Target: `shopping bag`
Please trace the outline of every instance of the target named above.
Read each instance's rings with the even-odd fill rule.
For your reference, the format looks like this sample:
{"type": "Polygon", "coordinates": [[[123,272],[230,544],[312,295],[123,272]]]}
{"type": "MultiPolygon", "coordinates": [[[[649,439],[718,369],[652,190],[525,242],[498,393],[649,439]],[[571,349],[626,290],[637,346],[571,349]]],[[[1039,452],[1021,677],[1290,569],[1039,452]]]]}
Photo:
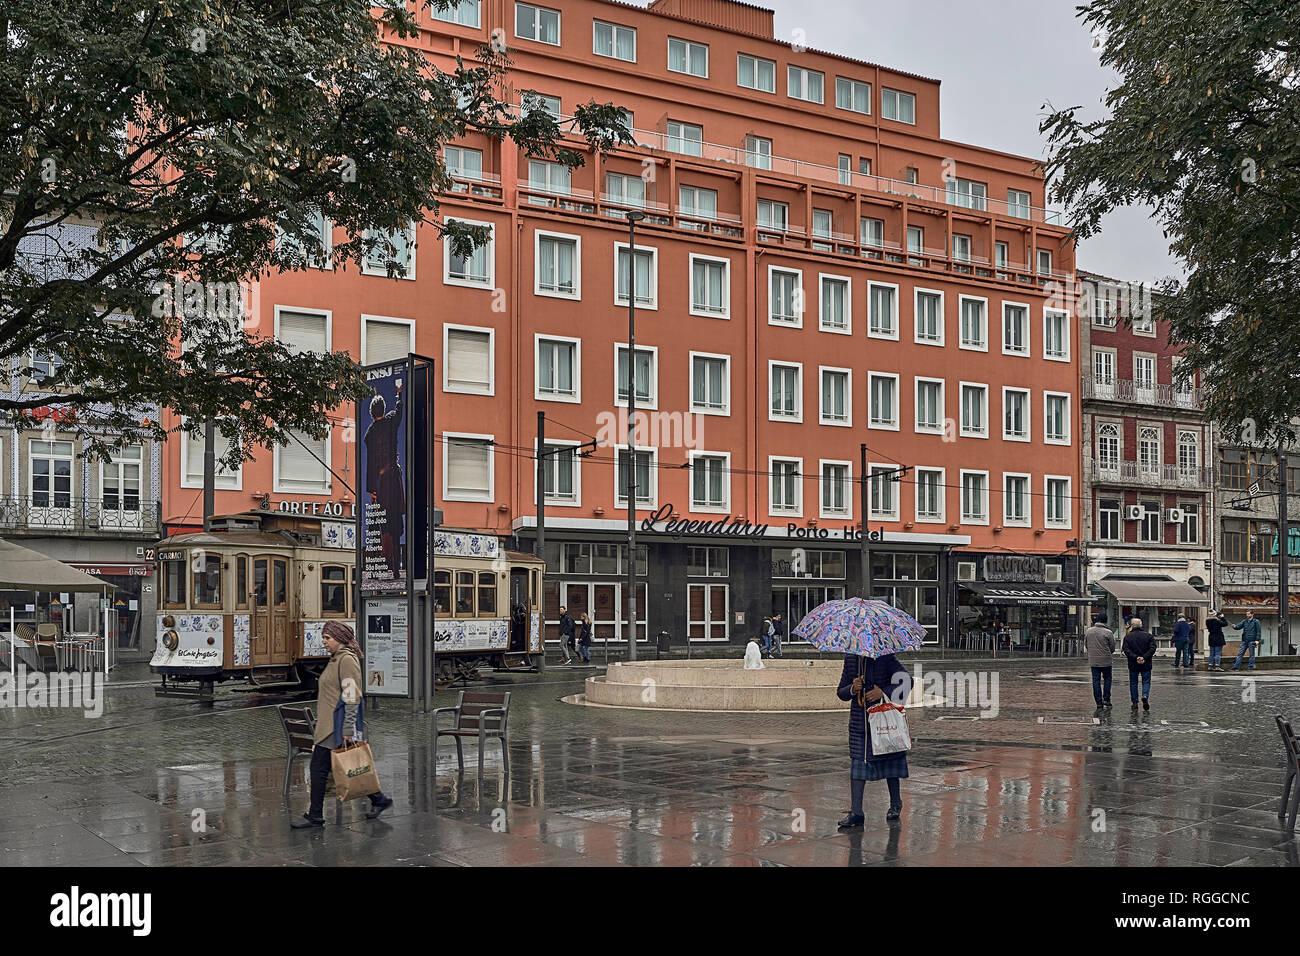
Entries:
{"type": "Polygon", "coordinates": [[[331,761],[336,792],[339,802],[355,799],[375,793],[381,790],[370,747],[366,742],[359,742],[331,751],[331,761]]]}
{"type": "Polygon", "coordinates": [[[873,757],[892,753],[909,751],[912,745],[904,712],[902,708],[887,700],[883,700],[867,710],[867,714],[871,737],[871,750],[873,757]]]}

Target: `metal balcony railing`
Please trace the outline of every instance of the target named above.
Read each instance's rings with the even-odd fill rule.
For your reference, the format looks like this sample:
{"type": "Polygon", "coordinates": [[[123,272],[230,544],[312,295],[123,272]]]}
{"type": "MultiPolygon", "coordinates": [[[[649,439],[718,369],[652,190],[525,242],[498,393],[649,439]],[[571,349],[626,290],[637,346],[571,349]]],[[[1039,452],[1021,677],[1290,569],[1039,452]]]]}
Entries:
{"type": "Polygon", "coordinates": [[[1152,466],[1135,461],[1121,461],[1095,458],[1090,461],[1092,476],[1094,480],[1156,488],[1161,487],[1210,490],[1213,486],[1213,469],[1201,467],[1184,467],[1172,464],[1152,466]]]}
{"type": "Polygon", "coordinates": [[[160,504],[126,498],[115,507],[106,507],[103,501],[87,501],[57,494],[50,495],[0,497],[0,531],[17,532],[95,534],[114,536],[157,537],[162,528],[160,504]]]}
{"type": "Polygon", "coordinates": [[[1100,381],[1093,377],[1085,377],[1083,381],[1083,397],[1087,399],[1124,402],[1190,410],[1200,410],[1204,408],[1204,394],[1201,388],[1180,389],[1169,383],[1148,383],[1127,379],[1116,379],[1109,381],[1100,381]]]}

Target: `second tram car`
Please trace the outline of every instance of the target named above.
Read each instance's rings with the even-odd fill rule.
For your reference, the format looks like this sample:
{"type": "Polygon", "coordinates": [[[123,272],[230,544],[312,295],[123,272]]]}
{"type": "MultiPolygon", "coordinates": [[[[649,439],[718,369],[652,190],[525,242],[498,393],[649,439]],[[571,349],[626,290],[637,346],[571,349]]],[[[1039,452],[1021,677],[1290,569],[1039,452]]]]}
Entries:
{"type": "MultiPolygon", "coordinates": [[[[357,593],[354,549],[340,545],[349,539],[321,520],[272,511],[214,518],[208,531],[167,536],[157,547],[158,583],[157,642],[150,669],[162,676],[161,696],[210,696],[216,684],[233,680],[280,688],[313,686],[328,660],[320,632],[328,620],[355,621],[357,593]]],[[[535,667],[542,655],[541,612],[542,562],[533,556],[504,550],[496,537],[438,529],[433,589],[436,675],[440,682],[474,676],[479,668],[522,669],[535,667]],[[473,551],[457,547],[467,539],[476,543],[473,551]]]]}

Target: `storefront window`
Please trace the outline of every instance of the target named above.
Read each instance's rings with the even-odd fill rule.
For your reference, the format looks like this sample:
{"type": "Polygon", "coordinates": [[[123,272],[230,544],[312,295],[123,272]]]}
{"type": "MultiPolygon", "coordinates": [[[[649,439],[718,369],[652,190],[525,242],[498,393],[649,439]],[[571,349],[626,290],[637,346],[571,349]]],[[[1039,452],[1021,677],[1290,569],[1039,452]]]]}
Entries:
{"type": "Polygon", "coordinates": [[[800,548],[773,548],[771,552],[771,573],[773,578],[802,578],[806,577],[834,579],[843,579],[845,575],[845,551],[819,551],[800,548]]]}
{"type": "MultiPolygon", "coordinates": [[[[566,544],[561,546],[561,566],[564,573],[577,574],[625,575],[627,571],[626,556],[627,550],[625,545],[603,544],[566,544]]],[[[636,574],[644,576],[648,573],[648,548],[643,545],[638,545],[636,574]]]]}
{"type": "Polygon", "coordinates": [[[716,577],[725,578],[729,576],[729,553],[726,548],[714,547],[688,547],[687,572],[688,576],[703,577],[716,577]]]}
{"type": "Polygon", "coordinates": [[[923,553],[876,553],[872,555],[873,597],[900,609],[918,621],[926,630],[924,644],[938,644],[939,604],[939,587],[916,582],[938,582],[938,555],[923,553]]]}

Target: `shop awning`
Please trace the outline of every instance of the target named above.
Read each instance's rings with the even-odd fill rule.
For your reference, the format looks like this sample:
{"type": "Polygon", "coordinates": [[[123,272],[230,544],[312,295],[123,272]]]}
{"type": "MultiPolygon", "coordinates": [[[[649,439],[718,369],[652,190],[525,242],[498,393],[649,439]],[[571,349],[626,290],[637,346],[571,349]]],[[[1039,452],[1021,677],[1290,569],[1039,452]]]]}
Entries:
{"type": "Polygon", "coordinates": [[[1114,596],[1122,604],[1145,606],[1208,606],[1211,602],[1210,598],[1189,584],[1168,579],[1126,579],[1105,578],[1095,583],[1114,596]]]}
{"type": "Polygon", "coordinates": [[[1093,597],[1079,593],[1066,584],[1008,583],[1004,584],[984,582],[967,583],[963,582],[961,586],[980,596],[984,602],[991,604],[1016,605],[1088,605],[1096,601],[1093,597]]]}

